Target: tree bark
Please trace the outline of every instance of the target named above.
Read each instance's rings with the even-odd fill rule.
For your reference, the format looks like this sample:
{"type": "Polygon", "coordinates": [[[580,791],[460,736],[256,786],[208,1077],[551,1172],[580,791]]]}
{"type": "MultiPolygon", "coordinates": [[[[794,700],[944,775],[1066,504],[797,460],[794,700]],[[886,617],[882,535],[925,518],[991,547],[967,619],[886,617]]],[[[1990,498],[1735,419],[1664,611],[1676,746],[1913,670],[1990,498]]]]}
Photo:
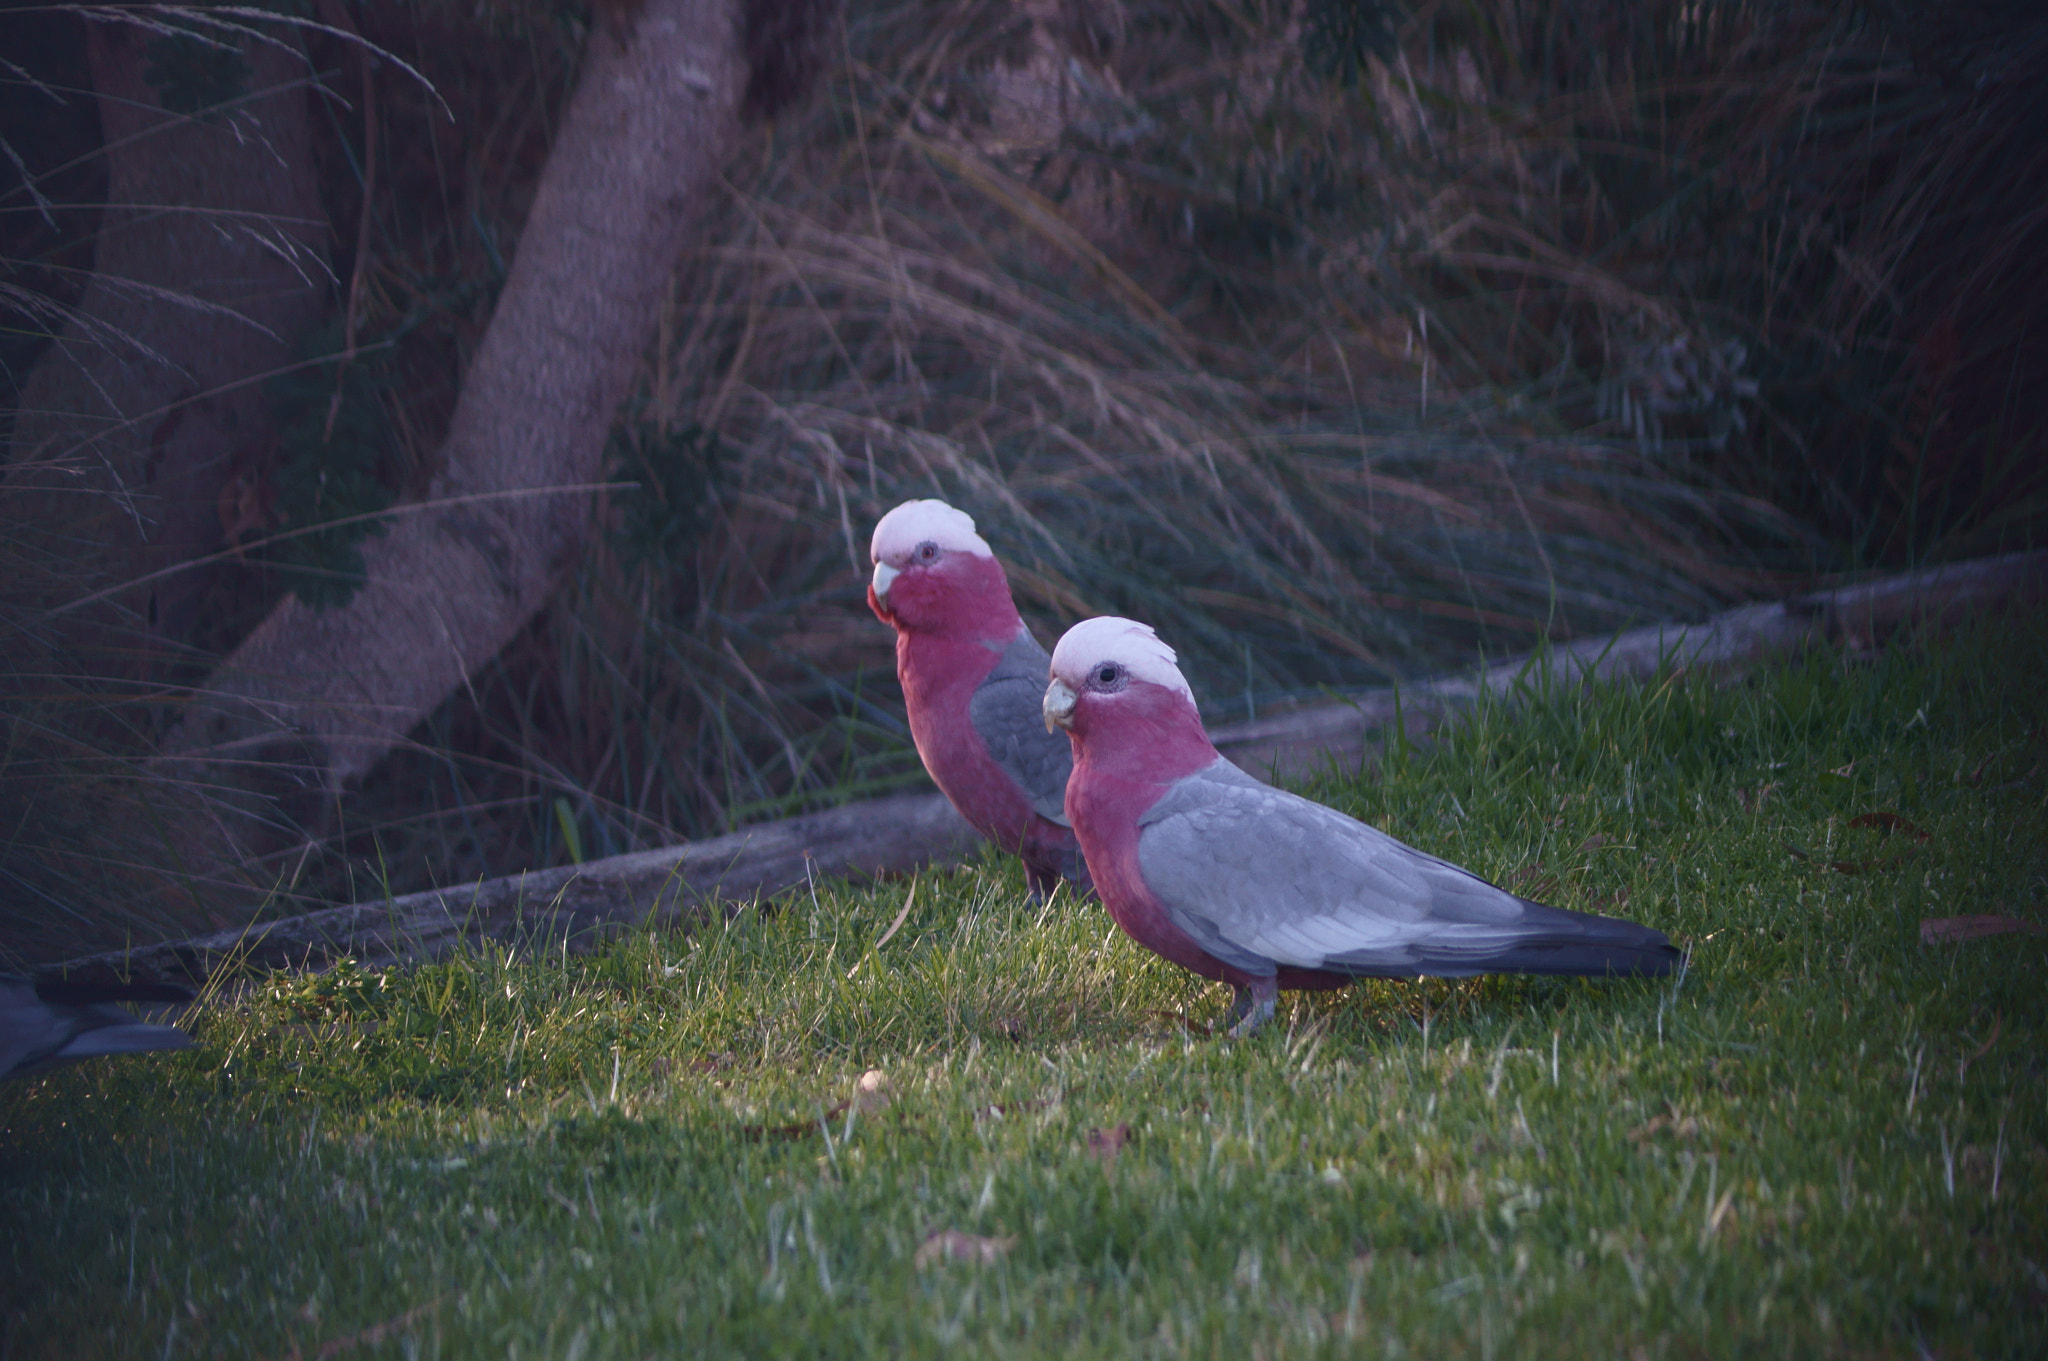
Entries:
{"type": "MultiPolygon", "coordinates": [[[[364,544],[367,581],[347,605],[320,613],[287,598],[224,661],[163,744],[167,770],[233,785],[235,765],[281,763],[327,797],[369,768],[515,634],[541,604],[584,538],[592,506],[586,487],[599,479],[608,430],[655,329],[661,282],[677,267],[687,227],[739,133],[739,106],[747,77],[731,0],[648,0],[636,10],[611,6],[593,27],[580,76],[520,239],[510,276],[464,382],[426,503],[395,513],[386,536],[364,544]]],[[[264,850],[266,809],[247,807],[222,819],[229,860],[264,850]]]]}
{"type": "MultiPolygon", "coordinates": [[[[45,608],[204,557],[221,546],[218,495],[238,455],[271,437],[261,380],[287,363],[298,334],[318,318],[329,294],[328,235],[319,197],[308,117],[308,68],[294,48],[250,40],[241,45],[251,76],[248,96],[194,118],[170,112],[144,75],[152,34],[126,23],[89,23],[88,48],[105,149],[109,184],[90,281],[76,312],[24,384],[1,506],[25,550],[9,561],[46,561],[46,578],[12,585],[45,608]]],[[[87,674],[146,675],[165,649],[188,642],[212,576],[201,569],[172,572],[110,597],[105,607],[63,617],[59,640],[86,651],[87,674]]]]}

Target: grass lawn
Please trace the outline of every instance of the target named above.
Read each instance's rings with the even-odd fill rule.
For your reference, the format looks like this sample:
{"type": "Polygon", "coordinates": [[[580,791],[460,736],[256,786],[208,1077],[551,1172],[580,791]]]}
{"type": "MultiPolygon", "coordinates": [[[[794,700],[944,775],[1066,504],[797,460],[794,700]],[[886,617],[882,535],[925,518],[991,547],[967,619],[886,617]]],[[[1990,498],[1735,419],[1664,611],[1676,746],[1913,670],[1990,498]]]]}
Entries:
{"type": "Polygon", "coordinates": [[[1539,698],[1517,717],[1490,710],[1428,752],[1394,753],[1382,780],[1332,774],[1310,792],[1534,897],[1636,917],[1691,944],[1689,971],[1656,983],[1495,978],[1283,995],[1277,1020],[1247,1043],[1204,1037],[1229,995],[1139,951],[1090,904],[1030,904],[1012,860],[922,877],[896,934],[910,885],[825,885],[690,934],[637,935],[586,957],[490,952],[404,973],[279,977],[195,1016],[193,1052],[76,1068],[0,1090],[0,1357],[626,1357],[703,1355],[1948,1357],[2048,1354],[2048,1120],[2043,1078],[2045,938],[2023,934],[1925,944],[1921,919],[1990,913],[2048,922],[2048,629],[2010,624],[1865,664],[1821,656],[1734,687],[1698,680],[1539,698]]]}

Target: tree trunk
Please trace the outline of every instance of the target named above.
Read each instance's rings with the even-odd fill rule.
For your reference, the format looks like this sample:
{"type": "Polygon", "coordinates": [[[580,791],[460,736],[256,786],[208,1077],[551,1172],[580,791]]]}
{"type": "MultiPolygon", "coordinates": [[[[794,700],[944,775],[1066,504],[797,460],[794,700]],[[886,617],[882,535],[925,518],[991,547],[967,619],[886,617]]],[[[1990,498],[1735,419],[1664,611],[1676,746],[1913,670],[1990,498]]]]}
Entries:
{"type": "MultiPolygon", "coordinates": [[[[309,130],[306,63],[292,50],[253,40],[241,44],[250,75],[247,95],[194,118],[167,111],[146,76],[153,34],[127,23],[89,23],[88,47],[105,148],[109,184],[91,280],[73,317],[24,384],[2,506],[25,550],[10,561],[49,563],[46,579],[12,585],[44,608],[212,554],[223,541],[217,498],[238,455],[270,438],[261,380],[287,363],[298,334],[318,318],[329,294],[327,242],[309,130]]],[[[189,641],[213,575],[203,569],[172,572],[110,597],[104,607],[64,617],[59,635],[90,675],[145,676],[166,649],[189,641]]]]}
{"type": "MultiPolygon", "coordinates": [[[[506,286],[466,378],[442,451],[442,468],[424,504],[399,510],[385,535],[363,545],[368,580],[348,604],[321,614],[288,597],[222,664],[162,746],[170,771],[238,784],[228,763],[284,761],[310,789],[329,797],[376,762],[529,620],[581,544],[592,512],[589,492],[561,490],[597,482],[610,424],[654,332],[662,283],[677,265],[688,226],[736,139],[746,74],[731,0],[647,0],[634,17],[614,6],[593,27],[579,82],[541,177],[506,286]]],[[[246,804],[220,822],[231,843],[213,854],[228,860],[267,850],[262,825],[277,810],[246,804]]]]}

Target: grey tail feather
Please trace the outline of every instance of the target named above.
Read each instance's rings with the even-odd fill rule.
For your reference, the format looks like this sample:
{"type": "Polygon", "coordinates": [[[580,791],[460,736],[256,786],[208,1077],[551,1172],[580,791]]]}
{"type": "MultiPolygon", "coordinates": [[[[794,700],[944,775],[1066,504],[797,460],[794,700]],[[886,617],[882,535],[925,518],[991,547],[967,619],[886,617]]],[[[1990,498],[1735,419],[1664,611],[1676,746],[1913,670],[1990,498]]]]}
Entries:
{"type": "Polygon", "coordinates": [[[1432,972],[1432,965],[1468,972],[1476,965],[1488,972],[1552,975],[1661,977],[1677,971],[1683,960],[1683,952],[1665,940],[1642,944],[1590,941],[1583,938],[1534,937],[1480,957],[1465,955],[1434,960],[1425,948],[1414,953],[1423,972],[1432,972]]]}
{"type": "Polygon", "coordinates": [[[98,1055],[135,1053],[188,1048],[194,1043],[188,1034],[176,1027],[138,1023],[102,1026],[82,1032],[59,1052],[66,1061],[98,1055]]]}
{"type": "Polygon", "coordinates": [[[1663,976],[1674,972],[1683,963],[1684,953],[1662,932],[1628,920],[1548,906],[1528,899],[1518,899],[1524,907],[1524,924],[1530,933],[1484,958],[1488,971],[1554,975],[1610,975],[1663,976]]]}

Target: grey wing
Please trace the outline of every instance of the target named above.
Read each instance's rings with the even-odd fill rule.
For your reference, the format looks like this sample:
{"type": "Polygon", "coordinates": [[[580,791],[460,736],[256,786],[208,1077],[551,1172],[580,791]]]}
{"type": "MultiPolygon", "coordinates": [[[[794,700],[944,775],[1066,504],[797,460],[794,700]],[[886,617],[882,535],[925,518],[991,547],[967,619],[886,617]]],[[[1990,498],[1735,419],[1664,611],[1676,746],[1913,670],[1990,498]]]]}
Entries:
{"type": "Polygon", "coordinates": [[[1661,935],[1644,927],[1529,902],[1323,805],[1265,786],[1219,758],[1218,763],[1176,784],[1142,819],[1138,850],[1141,872],[1175,924],[1218,958],[1257,975],[1288,967],[1382,976],[1462,976],[1497,971],[1562,973],[1663,972],[1677,956],[1661,935]]]}
{"type": "Polygon", "coordinates": [[[1049,655],[1024,628],[1006,647],[994,667],[969,700],[969,718],[1000,768],[1024,790],[1035,812],[1058,825],[1065,826],[1064,797],[1071,766],[1071,747],[1066,734],[1046,731],[1042,708],[1049,677],[1049,655]]]}

